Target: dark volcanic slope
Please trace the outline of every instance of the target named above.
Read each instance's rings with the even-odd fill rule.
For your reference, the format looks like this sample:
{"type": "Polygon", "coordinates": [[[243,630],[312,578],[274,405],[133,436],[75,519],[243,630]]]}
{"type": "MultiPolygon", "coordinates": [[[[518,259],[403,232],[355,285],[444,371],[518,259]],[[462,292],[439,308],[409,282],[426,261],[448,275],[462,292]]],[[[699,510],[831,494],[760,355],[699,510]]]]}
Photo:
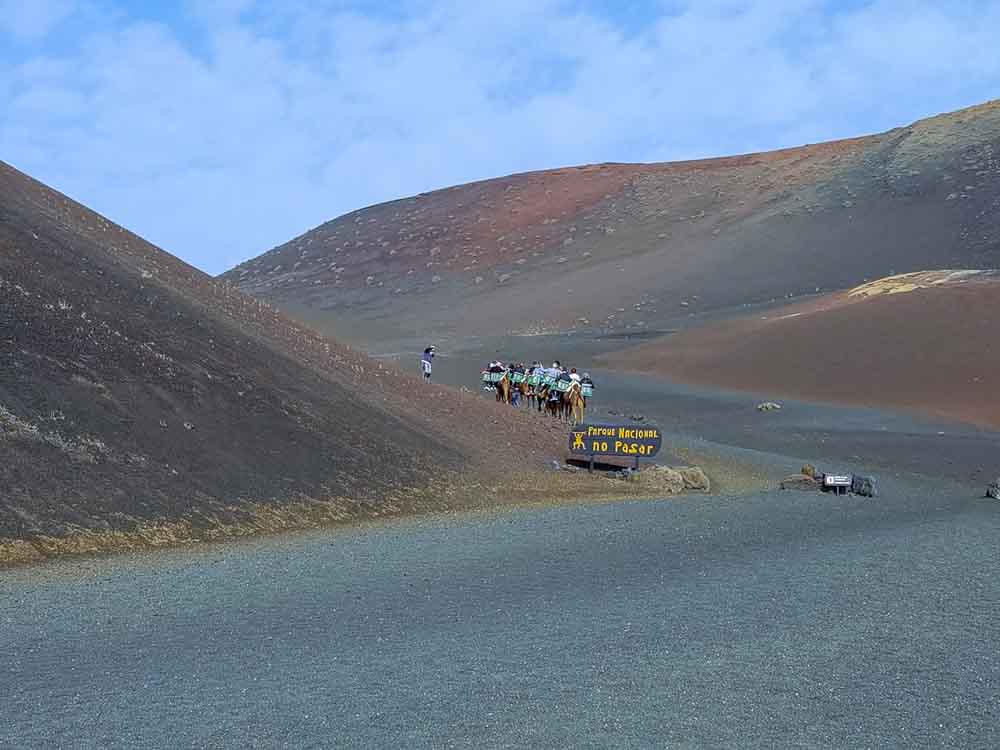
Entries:
{"type": "Polygon", "coordinates": [[[556,327],[614,329],[676,325],[693,314],[804,294],[851,287],[868,279],[928,268],[990,268],[1000,266],[1000,103],[993,102],[876,136],[740,157],[657,165],[604,165],[519,175],[443,190],[354,212],[328,223],[227,273],[242,289],[317,323],[368,341],[420,333],[488,334],[556,327]]]}
{"type": "Polygon", "coordinates": [[[418,500],[420,493],[470,467],[488,478],[490,452],[518,438],[545,450],[562,445],[545,424],[502,412],[481,399],[419,383],[321,337],[222,282],[214,280],[0,162],[0,542],[93,532],[133,531],[154,522],[182,522],[193,536],[221,523],[243,523],[253,503],[284,505],[293,500],[334,500],[323,511],[333,517],[398,509],[418,500]],[[492,424],[489,445],[481,425],[492,424]]]}
{"type": "Polygon", "coordinates": [[[994,273],[938,272],[897,277],[869,284],[845,294],[828,295],[758,315],[724,321],[672,335],[605,358],[608,365],[664,374],[681,381],[712,384],[732,389],[855,404],[897,407],[1000,429],[1000,342],[1000,278],[994,273]]]}

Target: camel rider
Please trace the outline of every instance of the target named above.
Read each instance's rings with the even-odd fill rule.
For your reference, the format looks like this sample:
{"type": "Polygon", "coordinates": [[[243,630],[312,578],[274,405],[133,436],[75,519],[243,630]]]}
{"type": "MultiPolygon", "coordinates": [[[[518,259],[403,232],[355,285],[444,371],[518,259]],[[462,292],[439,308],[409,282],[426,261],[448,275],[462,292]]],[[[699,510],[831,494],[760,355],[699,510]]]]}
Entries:
{"type": "MultiPolygon", "coordinates": [[[[488,366],[482,370],[484,376],[488,373],[493,373],[497,371],[496,368],[497,364],[495,360],[490,360],[488,366]]],[[[487,391],[491,391],[495,390],[495,384],[492,382],[484,382],[483,389],[487,391]]]]}
{"type": "MultiPolygon", "coordinates": [[[[563,372],[559,361],[555,361],[552,366],[547,372],[547,376],[554,381],[558,380],[563,372]]],[[[556,387],[551,387],[549,391],[549,401],[556,402],[561,399],[561,393],[556,387]]]]}
{"type": "MultiPolygon", "coordinates": [[[[595,387],[592,379],[589,373],[584,373],[581,379],[581,386],[589,386],[591,390],[595,387]]],[[[584,395],[584,403],[586,406],[587,400],[587,396],[584,395]]]]}
{"type": "Polygon", "coordinates": [[[553,362],[552,367],[545,367],[540,364],[538,375],[545,381],[554,381],[558,374],[559,370],[557,362],[553,362]]]}
{"type": "Polygon", "coordinates": [[[434,355],[435,348],[433,345],[426,348],[423,352],[421,359],[421,367],[425,381],[429,381],[431,377],[432,367],[432,362],[434,355]]]}

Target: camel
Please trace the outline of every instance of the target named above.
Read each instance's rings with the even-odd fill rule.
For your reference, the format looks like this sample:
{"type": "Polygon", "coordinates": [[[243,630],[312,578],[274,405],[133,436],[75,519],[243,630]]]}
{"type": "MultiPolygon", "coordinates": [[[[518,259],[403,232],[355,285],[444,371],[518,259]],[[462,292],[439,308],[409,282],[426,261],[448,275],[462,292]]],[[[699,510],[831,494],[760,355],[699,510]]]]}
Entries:
{"type": "Polygon", "coordinates": [[[528,403],[530,407],[534,405],[535,393],[535,387],[528,384],[527,379],[523,384],[522,396],[526,403],[528,403]]]}
{"type": "Polygon", "coordinates": [[[552,396],[551,388],[546,389],[546,398],[544,404],[544,406],[546,413],[555,418],[562,418],[563,406],[563,394],[557,392],[555,400],[552,396]]]}
{"type": "Polygon", "coordinates": [[[547,385],[541,384],[535,387],[532,395],[538,412],[542,413],[548,398],[549,392],[549,388],[547,385]]]}
{"type": "Polygon", "coordinates": [[[516,390],[519,395],[519,398],[517,404],[518,406],[525,401],[530,392],[530,388],[525,380],[520,381],[522,382],[512,384],[511,396],[513,397],[513,391],[516,390]]]}
{"type": "Polygon", "coordinates": [[[532,399],[532,405],[536,407],[539,413],[545,413],[555,418],[568,421],[575,425],[583,422],[586,409],[586,402],[579,382],[573,382],[565,392],[555,392],[553,386],[542,383],[536,386],[531,386],[526,378],[515,384],[510,369],[503,372],[500,380],[494,384],[497,402],[511,404],[514,388],[524,398],[532,399]],[[556,399],[550,399],[554,394],[556,399]]]}
{"type": "Polygon", "coordinates": [[[582,387],[578,382],[574,382],[563,395],[563,402],[565,410],[565,416],[575,425],[582,423],[584,420],[586,404],[582,392],[582,387]]]}
{"type": "Polygon", "coordinates": [[[502,403],[509,404],[511,400],[511,384],[510,373],[509,371],[505,371],[500,381],[495,384],[496,394],[497,401],[502,403]]]}
{"type": "Polygon", "coordinates": [[[546,414],[554,418],[561,418],[561,412],[562,406],[561,397],[557,400],[547,399],[544,405],[544,409],[546,414]]]}

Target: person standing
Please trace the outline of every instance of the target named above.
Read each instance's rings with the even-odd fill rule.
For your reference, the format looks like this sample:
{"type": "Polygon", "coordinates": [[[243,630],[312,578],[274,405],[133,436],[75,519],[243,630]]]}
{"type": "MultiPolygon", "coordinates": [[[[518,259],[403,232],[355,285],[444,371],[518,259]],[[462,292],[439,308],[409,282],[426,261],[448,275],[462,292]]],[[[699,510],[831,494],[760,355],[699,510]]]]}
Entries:
{"type": "Polygon", "coordinates": [[[432,369],[432,361],[434,356],[435,346],[430,346],[424,349],[421,359],[421,367],[424,377],[425,382],[429,382],[431,377],[432,369]]]}

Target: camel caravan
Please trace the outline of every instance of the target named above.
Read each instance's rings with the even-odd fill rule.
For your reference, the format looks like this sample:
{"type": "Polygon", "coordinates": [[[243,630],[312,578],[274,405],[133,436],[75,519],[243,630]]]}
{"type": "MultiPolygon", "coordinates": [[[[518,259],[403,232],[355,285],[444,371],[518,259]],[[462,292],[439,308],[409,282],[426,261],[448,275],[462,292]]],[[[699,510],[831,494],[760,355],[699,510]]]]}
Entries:
{"type": "Polygon", "coordinates": [[[588,373],[578,374],[576,368],[564,369],[557,360],[548,368],[537,362],[527,367],[522,364],[504,364],[496,360],[483,370],[482,377],[485,390],[495,390],[497,401],[518,407],[524,402],[537,411],[558,419],[569,420],[573,425],[583,423],[588,399],[592,397],[594,384],[588,373]]]}

